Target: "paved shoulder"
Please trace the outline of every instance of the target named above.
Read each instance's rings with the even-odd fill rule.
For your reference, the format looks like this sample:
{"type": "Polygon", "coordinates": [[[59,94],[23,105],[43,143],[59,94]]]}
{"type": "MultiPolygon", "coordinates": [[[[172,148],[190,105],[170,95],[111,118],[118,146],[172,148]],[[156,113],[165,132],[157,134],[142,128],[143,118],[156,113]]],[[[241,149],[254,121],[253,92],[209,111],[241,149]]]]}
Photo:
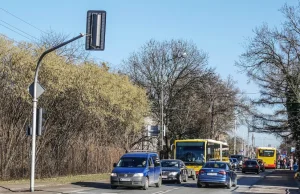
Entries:
{"type": "Polygon", "coordinates": [[[285,170],[276,170],[271,173],[267,175],[263,178],[261,179],[253,185],[248,189],[243,189],[245,190],[239,189],[235,192],[238,193],[265,193],[284,194],[289,193],[293,194],[300,193],[299,190],[299,185],[298,181],[294,179],[294,173],[293,171],[285,170]]]}

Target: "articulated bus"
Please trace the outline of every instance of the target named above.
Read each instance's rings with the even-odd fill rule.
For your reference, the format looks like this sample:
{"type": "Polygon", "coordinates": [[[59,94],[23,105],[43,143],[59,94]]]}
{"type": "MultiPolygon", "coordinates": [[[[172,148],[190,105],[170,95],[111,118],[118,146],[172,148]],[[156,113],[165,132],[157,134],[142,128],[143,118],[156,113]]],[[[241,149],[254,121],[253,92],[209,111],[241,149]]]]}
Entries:
{"type": "Polygon", "coordinates": [[[229,151],[228,144],[224,142],[208,139],[189,139],[185,140],[175,140],[174,147],[174,158],[182,160],[189,169],[193,169],[197,176],[199,171],[202,167],[205,162],[211,160],[224,161],[229,162],[229,151]]]}
{"type": "Polygon", "coordinates": [[[276,148],[268,147],[258,147],[256,151],[256,158],[258,159],[262,159],[264,163],[266,169],[267,168],[271,168],[275,169],[276,168],[277,152],[276,148]]]}

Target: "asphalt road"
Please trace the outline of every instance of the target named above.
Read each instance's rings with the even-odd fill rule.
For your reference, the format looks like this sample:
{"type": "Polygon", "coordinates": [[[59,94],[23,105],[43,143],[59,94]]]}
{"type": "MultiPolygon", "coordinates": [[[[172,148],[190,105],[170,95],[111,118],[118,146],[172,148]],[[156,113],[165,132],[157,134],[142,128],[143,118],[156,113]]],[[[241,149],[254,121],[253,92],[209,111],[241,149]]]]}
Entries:
{"type": "Polygon", "coordinates": [[[109,183],[94,183],[96,182],[90,183],[78,183],[77,186],[86,187],[86,189],[80,189],[80,191],[76,190],[70,191],[64,191],[68,193],[87,194],[145,194],[197,194],[201,193],[210,194],[216,194],[237,193],[242,192],[246,190],[257,182],[268,173],[272,172],[272,170],[267,170],[267,171],[258,175],[250,173],[248,174],[243,174],[239,171],[237,172],[238,176],[238,186],[230,189],[218,186],[211,186],[207,188],[197,188],[196,184],[196,180],[189,179],[188,182],[181,184],[170,184],[164,183],[159,189],[154,186],[150,186],[148,190],[134,189],[124,188],[110,189],[109,183]]]}

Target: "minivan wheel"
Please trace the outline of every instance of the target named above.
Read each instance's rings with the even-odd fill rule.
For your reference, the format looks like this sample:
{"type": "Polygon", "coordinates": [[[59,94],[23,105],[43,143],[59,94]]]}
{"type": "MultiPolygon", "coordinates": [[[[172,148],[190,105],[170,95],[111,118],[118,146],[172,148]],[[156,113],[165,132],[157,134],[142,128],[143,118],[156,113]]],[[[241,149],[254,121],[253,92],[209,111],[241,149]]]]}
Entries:
{"type": "Polygon", "coordinates": [[[156,183],[155,184],[156,187],[160,187],[162,183],[162,179],[160,175],[158,182],[156,183]]]}
{"type": "Polygon", "coordinates": [[[149,187],[149,180],[147,176],[145,179],[144,187],[143,185],[143,190],[147,190],[149,187]]]}

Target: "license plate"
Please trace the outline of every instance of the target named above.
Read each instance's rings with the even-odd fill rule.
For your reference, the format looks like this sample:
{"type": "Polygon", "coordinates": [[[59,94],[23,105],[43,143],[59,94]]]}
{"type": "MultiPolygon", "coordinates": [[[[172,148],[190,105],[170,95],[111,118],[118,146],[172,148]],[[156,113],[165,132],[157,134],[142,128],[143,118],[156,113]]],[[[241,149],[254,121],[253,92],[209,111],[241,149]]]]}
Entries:
{"type": "Polygon", "coordinates": [[[131,178],[120,178],[120,181],[131,181],[131,178]]]}
{"type": "Polygon", "coordinates": [[[248,167],[254,167],[252,165],[248,165],[248,167]]]}
{"type": "Polygon", "coordinates": [[[163,179],[167,178],[167,176],[162,176],[163,179]]]}
{"type": "Polygon", "coordinates": [[[217,173],[207,173],[207,175],[212,176],[217,176],[217,173]]]}

